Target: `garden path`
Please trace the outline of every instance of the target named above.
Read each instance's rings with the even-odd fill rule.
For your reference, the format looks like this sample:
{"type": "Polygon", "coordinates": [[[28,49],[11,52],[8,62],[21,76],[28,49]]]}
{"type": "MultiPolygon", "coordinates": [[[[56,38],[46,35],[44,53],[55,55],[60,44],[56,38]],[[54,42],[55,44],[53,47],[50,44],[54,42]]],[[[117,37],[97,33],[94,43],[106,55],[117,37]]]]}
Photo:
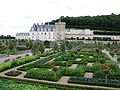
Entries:
{"type": "Polygon", "coordinates": [[[60,83],[68,83],[68,81],[70,77],[71,76],[63,76],[57,81],[60,83]]]}
{"type": "Polygon", "coordinates": [[[86,72],[84,75],[85,78],[93,78],[93,73],[90,72],[86,72]]]}
{"type": "Polygon", "coordinates": [[[120,67],[120,63],[114,60],[114,59],[109,53],[109,51],[103,50],[101,51],[106,54],[111,60],[118,64],[119,69],[120,67]]]}
{"type": "Polygon", "coordinates": [[[51,62],[55,60],[55,58],[54,58],[49,61],[44,64],[51,62]]]}
{"type": "Polygon", "coordinates": [[[78,65],[79,64],[72,64],[69,68],[75,69],[78,65]]]}
{"type": "Polygon", "coordinates": [[[30,50],[25,50],[27,51],[21,51],[16,54],[7,56],[5,57],[0,57],[0,64],[4,63],[5,60],[8,59],[12,60],[14,56],[14,58],[15,58],[19,57],[24,56],[27,54],[31,55],[32,54],[30,50]]]}
{"type": "Polygon", "coordinates": [[[93,63],[87,63],[86,67],[87,66],[92,67],[93,65],[93,63]]]}
{"type": "Polygon", "coordinates": [[[25,71],[21,71],[19,72],[23,72],[19,75],[15,77],[19,78],[25,78],[23,77],[27,74],[26,73],[25,71]]]}
{"type": "MultiPolygon", "coordinates": [[[[36,60],[22,65],[16,67],[16,69],[22,67],[24,65],[26,65],[34,63],[38,61],[44,60],[44,58],[43,58],[36,60]]],[[[14,68],[10,68],[12,69],[9,69],[0,73],[0,77],[1,75],[5,75],[5,73],[9,72],[13,70],[14,70],[14,68]]]]}
{"type": "MultiPolygon", "coordinates": [[[[91,72],[85,72],[84,77],[87,78],[93,78],[93,73],[91,72]]],[[[87,65],[85,66],[92,67],[93,65],[93,63],[87,63],[87,65]]]]}
{"type": "Polygon", "coordinates": [[[76,61],[81,61],[81,58],[77,58],[76,61]]]}
{"type": "Polygon", "coordinates": [[[20,78],[16,77],[8,76],[4,75],[0,75],[2,77],[6,78],[10,79],[8,78],[19,80],[26,81],[35,82],[42,83],[40,82],[45,83],[56,84],[61,85],[65,85],[69,86],[67,85],[72,86],[81,87],[85,87],[98,88],[102,90],[102,89],[115,90],[120,90],[119,88],[107,87],[100,86],[88,85],[75,84],[71,83],[70,83],[56,82],[43,80],[34,79],[21,77],[22,78],[18,77],[20,78]]]}
{"type": "MultiPolygon", "coordinates": [[[[22,74],[20,74],[20,75],[16,77],[10,76],[5,75],[5,73],[10,71],[14,69],[14,68],[7,70],[0,73],[0,77],[6,78],[10,79],[8,78],[13,79],[25,81],[36,82],[40,83],[38,82],[42,83],[40,82],[45,83],[49,83],[54,84],[65,85],[74,86],[81,87],[85,87],[98,88],[112,90],[120,90],[119,88],[108,87],[98,86],[90,85],[86,85],[76,84],[68,83],[68,81],[70,77],[69,76],[65,76],[61,77],[59,81],[57,82],[42,80],[27,78],[22,77],[27,73],[23,71],[22,70],[22,74]]],[[[26,64],[23,64],[25,65],[33,63],[39,61],[43,60],[47,57],[42,57],[44,58],[41,58],[35,61],[30,62],[26,64]]],[[[22,67],[23,65],[19,65],[21,66],[17,66],[16,68],[22,67]]]]}

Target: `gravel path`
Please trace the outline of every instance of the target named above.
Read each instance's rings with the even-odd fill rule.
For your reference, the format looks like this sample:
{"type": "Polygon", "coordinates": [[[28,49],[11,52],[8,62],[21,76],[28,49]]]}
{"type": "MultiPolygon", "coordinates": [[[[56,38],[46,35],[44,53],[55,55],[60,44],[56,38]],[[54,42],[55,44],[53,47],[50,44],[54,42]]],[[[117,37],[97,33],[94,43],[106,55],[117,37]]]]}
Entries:
{"type": "Polygon", "coordinates": [[[78,65],[79,64],[72,64],[69,68],[75,69],[78,65]]]}
{"type": "Polygon", "coordinates": [[[86,72],[84,75],[85,78],[93,78],[93,73],[90,72],[86,72]]]}
{"type": "Polygon", "coordinates": [[[59,80],[58,82],[61,83],[68,83],[68,81],[70,77],[68,76],[62,76],[59,80]]]}

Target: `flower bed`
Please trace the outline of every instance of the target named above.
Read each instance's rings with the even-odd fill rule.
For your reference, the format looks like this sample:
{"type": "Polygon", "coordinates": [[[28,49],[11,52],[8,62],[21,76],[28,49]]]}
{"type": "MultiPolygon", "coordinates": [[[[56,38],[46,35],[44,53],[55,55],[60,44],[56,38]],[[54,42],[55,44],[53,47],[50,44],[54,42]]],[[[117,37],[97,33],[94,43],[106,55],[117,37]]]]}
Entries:
{"type": "Polygon", "coordinates": [[[106,79],[96,78],[88,78],[80,77],[74,76],[76,77],[70,77],[69,82],[71,83],[84,84],[97,85],[107,86],[120,87],[120,81],[118,80],[114,80],[108,79],[106,84],[106,79]]]}
{"type": "MultiPolygon", "coordinates": [[[[39,55],[31,56],[27,56],[16,59],[16,61],[15,64],[16,62],[15,66],[19,66],[19,65],[27,63],[38,59],[41,57],[41,54],[37,54],[39,55]]],[[[13,61],[10,61],[6,62],[2,64],[0,64],[0,72],[2,72],[3,71],[14,67],[14,62],[13,61]]],[[[49,58],[49,59],[55,56],[57,55],[54,55],[49,58]]],[[[45,51],[44,55],[46,53],[45,51]]],[[[51,54],[54,52],[50,53],[51,54]]],[[[47,53],[48,53],[48,52],[47,51],[47,53]]]]}
{"type": "Polygon", "coordinates": [[[83,76],[85,72],[85,67],[84,66],[80,66],[74,69],[67,67],[63,67],[57,70],[63,75],[68,76],[83,76]]]}
{"type": "Polygon", "coordinates": [[[50,88],[49,85],[42,85],[35,83],[28,82],[26,81],[27,82],[23,81],[18,80],[20,81],[16,80],[12,80],[4,79],[0,79],[0,90],[59,90],[54,87],[50,88]]]}
{"type": "Polygon", "coordinates": [[[34,68],[30,69],[27,71],[27,73],[25,77],[38,79],[45,80],[58,81],[62,75],[58,72],[50,71],[46,69],[34,68]]]}

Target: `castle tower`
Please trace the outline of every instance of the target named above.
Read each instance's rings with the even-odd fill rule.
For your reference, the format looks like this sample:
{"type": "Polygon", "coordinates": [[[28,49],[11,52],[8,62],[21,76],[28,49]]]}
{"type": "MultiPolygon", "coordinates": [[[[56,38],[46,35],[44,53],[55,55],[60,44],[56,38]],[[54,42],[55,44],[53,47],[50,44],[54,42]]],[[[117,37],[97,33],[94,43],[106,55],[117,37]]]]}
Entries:
{"type": "Polygon", "coordinates": [[[65,27],[66,23],[65,22],[61,22],[61,19],[58,20],[60,21],[55,23],[56,32],[56,36],[57,40],[64,40],[65,38],[65,27]]]}

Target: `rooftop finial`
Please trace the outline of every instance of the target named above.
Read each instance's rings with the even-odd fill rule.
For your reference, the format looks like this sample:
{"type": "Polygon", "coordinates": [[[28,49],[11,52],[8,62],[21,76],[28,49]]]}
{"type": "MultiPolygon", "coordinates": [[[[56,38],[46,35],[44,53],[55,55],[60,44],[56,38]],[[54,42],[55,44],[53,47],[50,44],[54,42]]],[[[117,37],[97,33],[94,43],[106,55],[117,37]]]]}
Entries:
{"type": "Polygon", "coordinates": [[[59,18],[59,22],[61,22],[61,18],[59,18]]]}

